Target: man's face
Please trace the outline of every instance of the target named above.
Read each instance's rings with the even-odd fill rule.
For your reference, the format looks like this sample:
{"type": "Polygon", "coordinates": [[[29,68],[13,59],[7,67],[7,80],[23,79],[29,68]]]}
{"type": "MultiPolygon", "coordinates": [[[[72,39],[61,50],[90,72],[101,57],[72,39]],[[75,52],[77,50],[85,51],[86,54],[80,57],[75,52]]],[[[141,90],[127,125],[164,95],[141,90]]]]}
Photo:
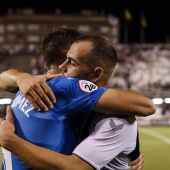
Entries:
{"type": "Polygon", "coordinates": [[[87,80],[91,80],[92,76],[93,78],[93,74],[90,70],[88,66],[87,58],[88,56],[89,58],[88,53],[91,49],[92,48],[92,44],[89,42],[81,42],[77,43],[73,43],[68,52],[67,53],[67,58],[65,62],[58,67],[63,71],[64,76],[71,77],[75,77],[82,78],[87,80]]]}

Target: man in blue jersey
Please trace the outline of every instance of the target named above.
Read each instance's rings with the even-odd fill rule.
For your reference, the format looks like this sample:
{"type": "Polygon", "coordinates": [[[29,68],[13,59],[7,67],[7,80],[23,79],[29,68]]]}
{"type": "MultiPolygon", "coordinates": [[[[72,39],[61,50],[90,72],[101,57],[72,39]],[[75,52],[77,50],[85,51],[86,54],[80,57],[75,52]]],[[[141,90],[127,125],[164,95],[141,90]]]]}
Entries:
{"type": "MultiPolygon", "coordinates": [[[[28,109],[26,110],[23,109],[27,107],[24,107],[27,105],[27,101],[26,103],[24,99],[23,101],[22,96],[21,99],[19,95],[19,101],[18,99],[19,102],[16,102],[16,105],[19,103],[20,110],[26,111],[25,112],[25,113],[28,117],[27,112],[28,114],[28,109]]],[[[79,89],[83,90],[87,90],[83,88],[86,86],[87,88],[88,84],[90,87],[92,85],[94,87],[96,86],[93,84],[89,84],[85,81],[85,83],[82,83],[86,85],[84,87],[82,84],[82,87],[80,82],[80,85],[81,88],[79,89]]],[[[63,116],[60,115],[59,117],[58,116],[59,120],[61,119],[62,120],[66,118],[63,116]],[[59,118],[61,116],[63,118],[60,118],[59,118]]],[[[72,61],[73,63],[71,64],[70,62],[70,65],[74,64],[73,65],[77,63],[74,63],[74,61],[72,61]]],[[[69,58],[67,62],[69,62],[70,59],[69,58]]],[[[37,116],[38,117],[39,117],[38,113],[37,116]]],[[[100,67],[99,70],[97,71],[100,71],[100,67]]],[[[82,72],[78,72],[81,73],[82,75],[82,72]]],[[[84,69],[83,66],[82,69],[84,69]]],[[[85,112],[87,111],[85,110],[84,110],[85,112]]],[[[96,76],[95,79],[96,81],[96,76]]],[[[96,111],[98,111],[97,109],[96,111]]],[[[15,104],[14,105],[15,107],[15,104]]]]}

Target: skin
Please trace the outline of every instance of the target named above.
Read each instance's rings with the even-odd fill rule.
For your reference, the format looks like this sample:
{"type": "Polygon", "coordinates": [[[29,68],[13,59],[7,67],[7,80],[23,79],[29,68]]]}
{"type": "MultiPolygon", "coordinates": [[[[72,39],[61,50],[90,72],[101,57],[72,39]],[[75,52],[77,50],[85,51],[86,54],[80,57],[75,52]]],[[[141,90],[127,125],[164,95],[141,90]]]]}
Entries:
{"type": "Polygon", "coordinates": [[[0,74],[0,85],[1,89],[2,89],[9,92],[13,92],[13,93],[17,92],[19,86],[20,89],[19,89],[22,93],[30,102],[34,107],[35,109],[39,111],[42,109],[45,111],[49,110],[48,109],[53,107],[53,103],[57,102],[53,93],[49,87],[46,83],[46,80],[57,77],[56,75],[49,75],[31,76],[30,74],[26,73],[21,73],[17,70],[13,69],[10,70],[8,70],[0,74]],[[38,103],[41,107],[41,108],[36,104],[38,103]],[[29,80],[30,76],[32,81],[29,80]],[[24,86],[21,85],[24,84],[24,86]],[[37,90],[37,91],[35,90],[36,88],[37,90]],[[46,105],[44,104],[45,102],[46,104],[46,105]],[[37,94],[38,92],[38,96],[37,94]]]}
{"type": "MultiPolygon", "coordinates": [[[[94,111],[101,112],[109,114],[113,114],[115,112],[122,114],[129,114],[139,116],[148,116],[155,113],[155,107],[151,99],[148,98],[139,93],[131,91],[124,91],[116,89],[108,89],[102,96],[98,101],[95,106],[94,111]],[[117,99],[117,98],[120,100],[114,100],[113,102],[113,99],[117,99]],[[104,101],[108,101],[107,103],[104,101]]],[[[45,82],[50,78],[53,77],[57,77],[55,76],[57,75],[49,75],[33,76],[27,73],[20,73],[19,71],[15,70],[10,70],[5,72],[1,73],[0,77],[0,84],[2,85],[1,88],[8,91],[8,87],[9,85],[7,82],[5,85],[1,79],[3,80],[7,79],[10,81],[12,76],[13,85],[13,90],[15,86],[16,90],[16,86],[21,88],[20,89],[21,93],[29,100],[35,109],[40,111],[42,107],[46,112],[48,109],[53,107],[52,103],[56,100],[52,92],[49,88],[45,82]],[[46,101],[48,104],[45,105],[46,101]]],[[[60,74],[56,76],[61,76],[60,74]]]]}
{"type": "MultiPolygon", "coordinates": [[[[14,127],[10,121],[6,120],[8,121],[3,120],[1,121],[0,134],[0,145],[9,150],[15,154],[24,162],[31,167],[35,169],[46,169],[44,168],[51,169],[80,169],[89,170],[94,169],[90,165],[85,162],[75,155],[68,156],[64,155],[42,148],[36,146],[21,139],[14,134],[14,127]],[[42,153],[32,161],[29,161],[34,157],[34,153],[38,153],[42,153]],[[5,125],[8,129],[7,133],[3,134],[4,130],[3,129],[5,125]],[[17,149],[19,146],[23,153],[21,153],[17,149]],[[38,163],[41,162],[41,166],[40,163],[38,163]],[[11,126],[11,131],[10,129],[11,126]]],[[[74,43],[73,46],[68,52],[66,62],[60,66],[60,68],[65,76],[72,76],[77,77],[81,76],[95,83],[99,86],[102,85],[106,85],[105,81],[106,77],[102,75],[104,74],[102,68],[95,68],[90,75],[87,74],[88,70],[87,66],[82,62],[80,62],[84,60],[78,58],[78,57],[83,49],[85,44],[78,44],[78,48],[74,43]],[[75,50],[73,49],[77,47],[80,51],[75,50]]],[[[123,96],[122,98],[130,101],[130,97],[132,93],[137,94],[138,97],[141,97],[140,94],[132,92],[126,94],[126,97],[124,96],[126,92],[121,91],[112,89],[108,89],[104,94],[104,97],[98,101],[95,107],[95,111],[105,112],[104,110],[108,109],[107,113],[113,114],[113,110],[112,105],[109,109],[106,103],[103,107],[102,104],[105,101],[110,101],[112,104],[113,97],[120,98],[118,97],[123,96]],[[110,95],[112,93],[115,95],[110,95]]],[[[153,103],[148,99],[149,102],[151,102],[148,106],[148,110],[152,108],[152,113],[154,110],[153,103]]],[[[10,118],[12,119],[12,115],[10,107],[7,112],[10,118]]],[[[122,108],[122,113],[124,113],[123,109],[130,106],[125,104],[122,108]]],[[[119,100],[116,104],[118,105],[122,105],[123,101],[119,100]]],[[[114,109],[121,109],[114,105],[114,109]]],[[[134,98],[134,103],[132,101],[132,105],[137,101],[134,98]]],[[[139,166],[143,166],[141,161],[139,166]]],[[[18,79],[18,84],[21,83],[18,79]]],[[[45,79],[48,77],[42,77],[45,79]]],[[[86,44],[87,46],[90,44],[86,44]]],[[[36,87],[40,86],[33,86],[36,87]]],[[[143,97],[146,99],[148,98],[143,97]]],[[[143,108],[143,106],[140,107],[143,108]]],[[[144,112],[144,110],[141,111],[144,112]]],[[[24,75],[27,76],[29,75],[24,75]]],[[[141,101],[140,104],[141,106],[141,101]]]]}

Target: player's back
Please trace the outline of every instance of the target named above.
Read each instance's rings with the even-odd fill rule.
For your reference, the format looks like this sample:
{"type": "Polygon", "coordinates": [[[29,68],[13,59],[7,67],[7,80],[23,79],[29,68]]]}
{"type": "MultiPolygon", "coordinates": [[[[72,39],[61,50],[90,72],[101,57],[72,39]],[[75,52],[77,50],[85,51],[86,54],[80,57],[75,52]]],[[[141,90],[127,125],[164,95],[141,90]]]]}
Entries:
{"type": "MultiPolygon", "coordinates": [[[[87,84],[92,82],[90,82],[78,79],[68,78],[61,77],[61,78],[54,79],[48,82],[48,84],[56,97],[57,101],[54,105],[54,108],[46,112],[43,111],[39,112],[33,109],[33,108],[28,100],[26,100],[20,92],[18,92],[12,106],[14,112],[14,116],[16,128],[16,134],[23,139],[28,141],[39,146],[68,155],[72,153],[73,149],[77,146],[80,141],[81,127],[82,120],[87,116],[89,116],[96,102],[101,95],[105,91],[104,87],[99,89],[95,84],[94,87],[89,89],[87,84]]],[[[8,165],[12,166],[12,170],[24,170],[31,169],[24,164],[16,157],[8,151],[3,149],[4,158],[3,167],[7,166],[6,170],[9,170],[8,165]],[[7,163],[8,160],[11,163],[7,163]]]]}

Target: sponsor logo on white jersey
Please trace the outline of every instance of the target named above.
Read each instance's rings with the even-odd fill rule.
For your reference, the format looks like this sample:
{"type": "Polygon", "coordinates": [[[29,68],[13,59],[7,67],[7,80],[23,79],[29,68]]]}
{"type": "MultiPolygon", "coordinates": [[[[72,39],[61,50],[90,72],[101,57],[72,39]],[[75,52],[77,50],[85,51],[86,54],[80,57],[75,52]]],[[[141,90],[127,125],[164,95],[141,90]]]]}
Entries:
{"type": "Polygon", "coordinates": [[[89,81],[85,80],[79,80],[79,85],[80,89],[84,92],[91,92],[98,89],[98,86],[97,86],[93,83],[89,81]]]}

